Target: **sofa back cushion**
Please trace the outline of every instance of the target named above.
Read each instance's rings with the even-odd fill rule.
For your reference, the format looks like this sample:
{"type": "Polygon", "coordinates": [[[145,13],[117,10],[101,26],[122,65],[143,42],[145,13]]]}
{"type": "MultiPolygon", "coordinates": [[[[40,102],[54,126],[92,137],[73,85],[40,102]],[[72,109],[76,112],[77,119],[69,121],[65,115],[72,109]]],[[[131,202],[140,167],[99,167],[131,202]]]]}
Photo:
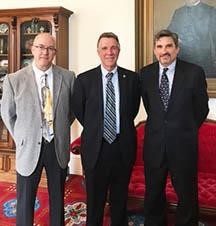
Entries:
{"type": "Polygon", "coordinates": [[[198,171],[204,173],[216,174],[216,123],[207,121],[203,123],[199,130],[199,135],[198,151],[199,149],[198,156],[198,171]]]}
{"type": "MultiPolygon", "coordinates": [[[[216,175],[216,123],[212,122],[205,121],[202,125],[199,130],[198,139],[198,171],[204,173],[211,173],[216,175]]],[[[137,155],[135,164],[136,166],[140,166],[144,164],[143,161],[143,150],[144,134],[145,122],[140,122],[137,126],[136,128],[137,132],[137,155]]]]}
{"type": "Polygon", "coordinates": [[[136,127],[137,135],[137,147],[136,160],[135,165],[138,166],[143,166],[144,162],[143,161],[143,148],[144,136],[145,132],[144,127],[145,129],[145,124],[144,122],[140,122],[136,127]]]}

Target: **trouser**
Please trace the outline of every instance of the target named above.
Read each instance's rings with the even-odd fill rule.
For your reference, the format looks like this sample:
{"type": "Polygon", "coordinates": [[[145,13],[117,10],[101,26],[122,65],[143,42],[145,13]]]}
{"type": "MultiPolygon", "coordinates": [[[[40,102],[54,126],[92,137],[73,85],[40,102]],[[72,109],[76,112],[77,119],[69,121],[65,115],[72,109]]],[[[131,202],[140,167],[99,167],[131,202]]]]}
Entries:
{"type": "Polygon", "coordinates": [[[40,180],[43,168],[45,168],[47,177],[48,188],[49,198],[49,202],[50,226],[64,226],[64,184],[65,182],[67,169],[62,169],[59,165],[56,157],[54,145],[54,140],[49,143],[43,140],[39,161],[35,170],[30,176],[22,176],[17,171],[17,201],[16,222],[16,226],[33,226],[35,201],[38,187],[40,180]]]}
{"type": "Polygon", "coordinates": [[[109,207],[110,205],[110,210],[111,226],[124,226],[128,225],[127,220],[127,212],[126,210],[127,206],[128,186],[130,178],[132,168],[131,166],[127,166],[123,163],[119,146],[118,137],[111,145],[104,140],[103,140],[100,154],[95,168],[91,170],[86,170],[85,173],[87,193],[87,226],[102,226],[103,224],[104,207],[108,196],[109,207]]]}

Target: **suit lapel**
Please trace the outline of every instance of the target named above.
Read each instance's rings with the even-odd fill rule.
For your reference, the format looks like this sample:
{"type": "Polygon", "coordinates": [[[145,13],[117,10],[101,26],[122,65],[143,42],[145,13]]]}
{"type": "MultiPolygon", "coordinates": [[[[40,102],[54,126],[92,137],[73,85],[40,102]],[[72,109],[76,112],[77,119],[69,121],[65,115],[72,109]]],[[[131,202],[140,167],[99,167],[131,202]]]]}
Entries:
{"type": "Polygon", "coordinates": [[[56,107],[58,102],[58,99],[61,87],[62,79],[62,77],[59,70],[57,69],[55,65],[53,65],[53,109],[54,115],[53,117],[55,118],[56,107]]]}
{"type": "Polygon", "coordinates": [[[104,111],[103,112],[104,107],[103,96],[103,88],[102,75],[101,68],[102,67],[98,66],[95,71],[95,80],[96,80],[95,84],[97,84],[96,87],[96,98],[98,98],[98,108],[100,112],[99,115],[100,119],[98,120],[102,120],[103,119],[103,115],[104,111]]]}
{"type": "Polygon", "coordinates": [[[26,72],[24,77],[25,81],[23,81],[23,84],[28,84],[29,86],[29,90],[33,93],[32,95],[34,99],[33,101],[35,101],[32,103],[36,103],[35,106],[39,106],[40,110],[36,112],[38,112],[42,111],[41,108],[41,103],[38,91],[38,88],[34,72],[31,64],[30,66],[26,67],[26,72]],[[27,81],[29,82],[26,82],[27,81]]]}
{"type": "Polygon", "coordinates": [[[98,115],[96,111],[95,114],[95,116],[99,126],[99,130],[98,132],[100,137],[104,136],[103,135],[103,123],[104,111],[103,94],[103,90],[102,75],[101,68],[102,67],[98,66],[90,73],[93,73],[89,75],[89,79],[93,80],[95,81],[92,81],[94,85],[95,100],[97,100],[96,102],[96,106],[94,107],[93,105],[93,108],[98,108],[98,115]]]}
{"type": "Polygon", "coordinates": [[[120,117],[121,119],[121,115],[125,108],[127,100],[126,101],[127,93],[126,93],[128,89],[127,86],[128,88],[128,80],[127,75],[124,70],[120,67],[118,67],[118,74],[119,88],[119,92],[120,98],[119,96],[120,104],[120,117]]]}
{"type": "Polygon", "coordinates": [[[173,106],[171,106],[175,101],[175,100],[181,91],[184,86],[184,80],[185,74],[182,68],[181,67],[181,62],[180,62],[177,60],[175,72],[174,77],[171,93],[169,103],[169,105],[168,110],[170,106],[171,107],[173,106]]]}
{"type": "Polygon", "coordinates": [[[155,90],[156,91],[152,94],[154,95],[153,98],[156,104],[155,105],[156,107],[157,105],[160,111],[164,111],[164,107],[160,97],[159,86],[159,64],[158,62],[154,64],[152,72],[152,77],[151,84],[148,85],[150,85],[149,89],[151,90],[155,90]]]}

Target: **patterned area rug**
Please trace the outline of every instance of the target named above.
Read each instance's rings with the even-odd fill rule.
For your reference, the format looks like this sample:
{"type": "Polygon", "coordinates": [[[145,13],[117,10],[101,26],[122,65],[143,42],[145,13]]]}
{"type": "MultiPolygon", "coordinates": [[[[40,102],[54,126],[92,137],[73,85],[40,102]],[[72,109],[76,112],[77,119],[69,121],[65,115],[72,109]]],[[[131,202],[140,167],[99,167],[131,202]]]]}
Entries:
{"type": "MultiPolygon", "coordinates": [[[[66,181],[65,194],[65,226],[85,226],[86,216],[86,202],[85,185],[84,180],[82,176],[70,175],[66,181]]],[[[11,183],[0,182],[0,226],[16,226],[16,185],[11,183]]],[[[39,188],[35,204],[35,215],[34,226],[49,226],[49,215],[48,194],[46,188],[39,188]]],[[[109,215],[108,211],[105,211],[104,226],[109,226],[109,215]]]]}
{"type": "MultiPolygon", "coordinates": [[[[0,206],[1,210],[0,219],[0,225],[3,226],[15,226],[16,218],[16,185],[14,184],[2,182],[0,184],[0,206]]],[[[48,225],[49,225],[49,223],[47,217],[49,210],[47,203],[48,203],[48,199],[47,192],[45,188],[40,188],[38,193],[37,196],[35,204],[35,225],[42,225],[39,223],[43,222],[43,226],[48,225]]]]}
{"type": "MultiPolygon", "coordinates": [[[[66,181],[65,194],[65,226],[85,226],[86,218],[86,201],[85,186],[84,177],[75,175],[70,175],[66,181]]],[[[16,226],[16,185],[11,183],[0,182],[0,226],[16,226]]],[[[49,215],[48,194],[46,188],[39,188],[35,204],[35,217],[34,226],[49,226],[49,215]]],[[[128,226],[144,226],[144,217],[140,214],[132,214],[128,216],[128,226]]],[[[103,226],[110,226],[109,217],[109,213],[108,208],[106,208],[103,226]]],[[[199,226],[215,226],[216,224],[215,218],[210,221],[209,225],[208,222],[204,224],[200,222],[199,226]]],[[[173,226],[175,216],[171,215],[169,218],[169,226],[173,226]]]]}

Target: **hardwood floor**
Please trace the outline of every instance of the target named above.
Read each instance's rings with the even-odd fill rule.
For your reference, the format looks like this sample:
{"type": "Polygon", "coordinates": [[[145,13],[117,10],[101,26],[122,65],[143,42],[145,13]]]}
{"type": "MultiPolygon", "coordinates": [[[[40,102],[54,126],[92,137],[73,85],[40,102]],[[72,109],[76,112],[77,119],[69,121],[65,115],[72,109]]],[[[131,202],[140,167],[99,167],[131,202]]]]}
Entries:
{"type": "MultiPolygon", "coordinates": [[[[16,183],[16,175],[15,173],[1,172],[0,177],[0,181],[14,183],[16,183]]],[[[40,182],[39,186],[42,187],[47,187],[46,173],[44,172],[43,172],[40,182]]]]}

